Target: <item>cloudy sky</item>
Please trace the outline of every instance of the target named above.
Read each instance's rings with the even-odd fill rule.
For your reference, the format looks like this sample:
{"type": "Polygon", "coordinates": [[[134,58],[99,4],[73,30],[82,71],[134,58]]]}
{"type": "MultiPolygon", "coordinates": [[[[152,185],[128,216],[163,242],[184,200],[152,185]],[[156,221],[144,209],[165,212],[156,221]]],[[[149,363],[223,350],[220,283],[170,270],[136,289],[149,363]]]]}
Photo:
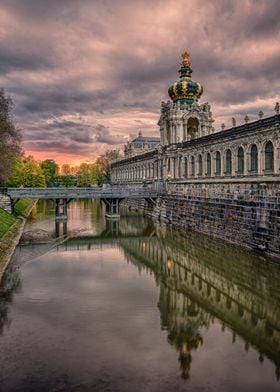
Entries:
{"type": "Polygon", "coordinates": [[[17,124],[22,130],[25,151],[38,159],[52,158],[61,163],[77,164],[83,161],[92,161],[105,150],[122,148],[124,142],[142,130],[143,135],[158,136],[159,102],[168,100],[167,89],[177,79],[181,53],[186,49],[191,53],[193,80],[199,81],[204,87],[204,93],[199,102],[210,102],[215,120],[214,127],[219,130],[222,122],[230,126],[233,115],[240,124],[247,113],[253,121],[260,109],[268,116],[273,114],[274,104],[279,99],[280,71],[280,0],[274,0],[60,0],[0,0],[0,87],[4,87],[15,103],[14,110],[17,124]]]}

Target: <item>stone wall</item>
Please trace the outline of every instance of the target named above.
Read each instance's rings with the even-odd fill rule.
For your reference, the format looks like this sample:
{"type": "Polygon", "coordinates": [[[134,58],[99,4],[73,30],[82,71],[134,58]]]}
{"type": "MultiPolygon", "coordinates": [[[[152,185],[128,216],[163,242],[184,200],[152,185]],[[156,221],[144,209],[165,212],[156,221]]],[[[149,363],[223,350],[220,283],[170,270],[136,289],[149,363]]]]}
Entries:
{"type": "Polygon", "coordinates": [[[0,208],[1,208],[10,213],[11,213],[11,202],[9,197],[0,193],[0,208]]]}
{"type": "Polygon", "coordinates": [[[167,193],[158,198],[155,207],[144,201],[131,200],[123,202],[123,206],[129,207],[132,211],[136,209],[163,222],[188,230],[192,230],[244,246],[261,250],[280,257],[280,190],[279,181],[263,183],[214,183],[210,184],[196,183],[187,183],[183,184],[169,183],[167,187],[167,193]]]}

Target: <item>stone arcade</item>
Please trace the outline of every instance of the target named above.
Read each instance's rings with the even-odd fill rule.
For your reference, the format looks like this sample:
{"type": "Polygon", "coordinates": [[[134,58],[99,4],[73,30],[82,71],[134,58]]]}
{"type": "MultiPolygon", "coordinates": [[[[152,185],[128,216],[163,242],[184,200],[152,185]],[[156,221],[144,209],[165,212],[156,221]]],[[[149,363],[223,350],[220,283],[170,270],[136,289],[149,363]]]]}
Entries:
{"type": "Polygon", "coordinates": [[[135,186],[163,186],[167,194],[160,197],[154,207],[142,202],[132,201],[130,207],[140,209],[152,216],[181,227],[198,231],[233,242],[267,251],[280,257],[280,144],[279,140],[280,130],[279,104],[276,103],[274,116],[264,118],[260,111],[258,121],[250,122],[246,115],[244,125],[237,126],[234,117],[232,127],[227,129],[222,125],[222,131],[214,131],[211,109],[209,103],[199,104],[198,100],[203,92],[202,85],[191,80],[192,70],[188,52],[183,52],[179,80],[167,90],[172,101],[162,102],[159,122],[160,132],[160,144],[155,148],[137,155],[128,156],[112,164],[111,170],[112,184],[135,186]]]}

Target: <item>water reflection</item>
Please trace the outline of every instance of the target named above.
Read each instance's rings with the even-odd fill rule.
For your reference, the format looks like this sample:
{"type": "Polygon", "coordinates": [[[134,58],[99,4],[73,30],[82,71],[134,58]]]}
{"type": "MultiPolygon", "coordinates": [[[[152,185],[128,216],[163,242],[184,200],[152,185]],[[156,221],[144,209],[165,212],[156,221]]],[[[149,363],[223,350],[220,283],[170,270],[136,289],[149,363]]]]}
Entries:
{"type": "Polygon", "coordinates": [[[197,350],[203,343],[201,328],[208,327],[215,318],[221,320],[223,333],[228,327],[232,332],[234,344],[237,334],[245,341],[245,351],[251,345],[259,350],[259,362],[263,361],[265,356],[275,363],[275,373],[278,380],[280,375],[280,270],[280,265],[255,254],[192,234],[185,235],[165,229],[159,226],[157,232],[157,237],[144,239],[137,241],[129,240],[122,243],[127,259],[138,267],[140,272],[144,267],[153,272],[156,280],[160,287],[159,307],[161,314],[162,327],[168,329],[168,341],[178,350],[183,379],[189,377],[192,359],[191,350],[197,350]]]}
{"type": "Polygon", "coordinates": [[[16,265],[10,265],[7,269],[3,278],[0,288],[0,336],[4,331],[5,325],[7,328],[11,324],[11,320],[9,317],[9,309],[13,301],[14,297],[16,293],[20,292],[21,288],[21,284],[19,270],[16,265]]]}
{"type": "Polygon", "coordinates": [[[144,269],[153,274],[160,289],[158,306],[161,314],[161,326],[168,331],[168,341],[178,352],[183,379],[188,379],[191,371],[192,351],[198,350],[203,343],[202,328],[208,328],[215,318],[221,321],[223,333],[226,329],[231,329],[234,343],[237,335],[243,339],[245,350],[252,346],[259,350],[259,361],[262,362],[266,356],[275,363],[275,374],[279,380],[280,369],[280,265],[263,256],[194,234],[172,231],[165,226],[155,225],[143,217],[124,217],[119,221],[107,221],[98,236],[83,235],[70,239],[57,247],[58,253],[78,249],[90,250],[102,246],[116,246],[122,249],[128,262],[134,264],[140,273],[144,269]]]}
{"type": "MultiPolygon", "coordinates": [[[[252,348],[260,363],[267,359],[275,364],[275,374],[278,381],[280,374],[280,265],[261,255],[244,250],[195,234],[173,231],[165,226],[156,225],[142,216],[125,216],[119,221],[105,221],[102,212],[102,206],[90,202],[73,204],[73,210],[69,209],[69,238],[63,243],[38,244],[19,247],[14,261],[4,278],[1,290],[0,315],[0,330],[1,334],[5,325],[10,325],[9,310],[14,296],[21,288],[17,259],[21,264],[50,250],[60,253],[80,251],[90,251],[102,247],[116,247],[122,250],[128,264],[136,267],[140,274],[146,272],[153,276],[159,290],[158,305],[160,316],[161,328],[166,331],[168,343],[177,351],[181,377],[186,380],[190,379],[204,344],[206,333],[214,322],[220,322],[222,333],[231,332],[233,345],[238,340],[242,340],[246,351],[252,348]],[[77,222],[83,222],[85,229],[79,232],[77,222]]],[[[38,221],[31,221],[28,228],[36,229],[39,225],[38,221]]],[[[49,216],[49,208],[42,212],[39,205],[38,214],[49,216]]],[[[48,225],[44,223],[46,228],[53,231],[48,225]]]]}

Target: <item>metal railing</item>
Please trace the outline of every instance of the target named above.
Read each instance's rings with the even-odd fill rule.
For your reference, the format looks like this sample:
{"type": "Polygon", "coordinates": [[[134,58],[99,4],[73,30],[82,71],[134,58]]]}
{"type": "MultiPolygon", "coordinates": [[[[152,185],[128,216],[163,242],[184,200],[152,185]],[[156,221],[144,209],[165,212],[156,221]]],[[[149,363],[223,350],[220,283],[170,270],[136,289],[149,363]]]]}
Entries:
{"type": "Polygon", "coordinates": [[[137,188],[114,187],[102,189],[103,188],[77,188],[71,187],[64,188],[58,187],[60,188],[7,188],[7,194],[10,198],[15,199],[23,198],[38,199],[53,199],[68,198],[66,199],[75,198],[94,198],[98,199],[103,198],[134,198],[157,197],[160,191],[149,187],[137,188]]]}

